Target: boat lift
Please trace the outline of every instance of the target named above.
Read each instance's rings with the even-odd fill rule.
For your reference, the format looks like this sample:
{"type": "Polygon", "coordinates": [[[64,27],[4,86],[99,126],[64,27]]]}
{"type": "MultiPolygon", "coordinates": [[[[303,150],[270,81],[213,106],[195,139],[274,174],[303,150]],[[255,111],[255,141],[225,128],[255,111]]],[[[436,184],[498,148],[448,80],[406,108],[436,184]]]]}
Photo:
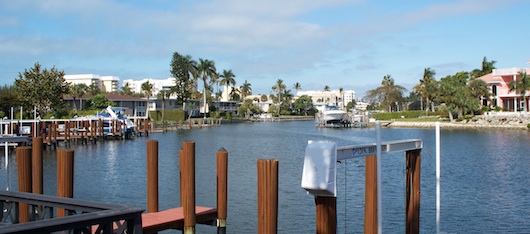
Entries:
{"type": "Polygon", "coordinates": [[[406,152],[407,175],[406,202],[406,233],[419,233],[420,177],[420,168],[421,150],[423,146],[422,140],[415,139],[381,142],[380,129],[381,125],[379,120],[376,124],[376,143],[366,145],[337,147],[335,142],[325,141],[311,141],[306,148],[301,186],[310,194],[314,195],[317,208],[317,233],[336,233],[336,161],[362,157],[366,157],[366,172],[365,231],[382,233],[382,215],[383,211],[382,200],[382,169],[381,164],[382,152],[406,152]]]}

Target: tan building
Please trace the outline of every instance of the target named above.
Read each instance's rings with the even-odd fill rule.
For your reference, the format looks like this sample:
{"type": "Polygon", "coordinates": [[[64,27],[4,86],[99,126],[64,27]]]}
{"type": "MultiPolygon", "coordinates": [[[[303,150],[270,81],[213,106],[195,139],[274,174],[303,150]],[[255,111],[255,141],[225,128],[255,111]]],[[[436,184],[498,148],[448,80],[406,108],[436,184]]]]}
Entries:
{"type": "Polygon", "coordinates": [[[84,84],[88,86],[95,85],[99,87],[102,92],[106,93],[119,92],[119,77],[115,76],[102,76],[95,74],[75,74],[73,75],[65,75],[64,77],[65,81],[74,84],[84,84]]]}

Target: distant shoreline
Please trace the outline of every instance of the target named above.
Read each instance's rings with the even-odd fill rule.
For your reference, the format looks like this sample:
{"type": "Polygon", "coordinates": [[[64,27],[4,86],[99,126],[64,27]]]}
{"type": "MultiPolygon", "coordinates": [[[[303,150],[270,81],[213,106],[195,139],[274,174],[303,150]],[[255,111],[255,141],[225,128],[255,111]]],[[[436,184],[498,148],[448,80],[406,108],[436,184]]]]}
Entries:
{"type": "MultiPolygon", "coordinates": [[[[528,129],[526,125],[521,123],[522,124],[492,124],[470,123],[460,123],[440,122],[440,127],[443,128],[467,129],[513,129],[526,130],[528,129]]],[[[397,121],[389,122],[381,121],[382,126],[390,128],[433,128],[436,126],[436,122],[415,122],[397,121]]]]}

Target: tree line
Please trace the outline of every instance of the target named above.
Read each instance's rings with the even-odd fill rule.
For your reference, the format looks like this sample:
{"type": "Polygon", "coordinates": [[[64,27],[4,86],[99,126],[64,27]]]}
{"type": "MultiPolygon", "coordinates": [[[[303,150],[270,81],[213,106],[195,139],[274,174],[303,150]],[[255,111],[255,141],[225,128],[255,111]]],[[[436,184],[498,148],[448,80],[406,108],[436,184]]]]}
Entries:
{"type": "MultiPolygon", "coordinates": [[[[418,84],[414,86],[408,97],[403,96],[407,89],[394,83],[394,79],[389,75],[384,76],[380,86],[374,89],[367,91],[365,97],[370,103],[370,108],[384,110],[390,112],[411,109],[418,109],[425,110],[427,114],[436,112],[435,106],[438,106],[438,111],[446,113],[451,121],[457,118],[464,118],[465,115],[471,115],[478,114],[491,109],[498,109],[494,101],[491,105],[491,93],[486,83],[478,77],[491,73],[495,66],[496,61],[489,61],[484,56],[481,69],[475,69],[469,72],[465,71],[458,72],[453,75],[449,75],[438,80],[435,77],[436,73],[433,69],[429,68],[424,69],[423,75],[418,84]],[[413,106],[414,103],[419,103],[419,105],[413,106]]],[[[509,83],[510,89],[523,97],[522,100],[526,100],[525,95],[527,90],[530,90],[530,81],[525,72],[518,73],[519,79],[509,83]]],[[[526,102],[524,105],[526,112],[526,102]]]]}

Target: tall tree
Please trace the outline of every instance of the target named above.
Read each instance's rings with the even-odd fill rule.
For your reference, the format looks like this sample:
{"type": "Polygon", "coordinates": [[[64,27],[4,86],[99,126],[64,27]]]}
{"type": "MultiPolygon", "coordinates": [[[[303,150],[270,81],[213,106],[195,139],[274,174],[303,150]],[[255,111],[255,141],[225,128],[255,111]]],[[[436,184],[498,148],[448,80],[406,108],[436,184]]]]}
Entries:
{"type": "Polygon", "coordinates": [[[231,84],[235,86],[236,82],[235,80],[235,76],[232,71],[233,70],[223,70],[222,74],[220,76],[220,85],[224,85],[225,87],[225,89],[228,93],[228,88],[231,84]]]}
{"type": "Polygon", "coordinates": [[[147,117],[149,120],[149,114],[150,98],[153,94],[154,90],[154,88],[153,84],[148,81],[145,82],[141,84],[141,89],[145,96],[146,96],[147,100],[147,108],[146,106],[147,117]]]}
{"type": "MultiPolygon", "coordinates": [[[[278,79],[275,84],[272,88],[273,92],[276,92],[278,94],[277,101],[281,106],[282,100],[282,96],[281,98],[282,92],[286,89],[286,85],[284,84],[282,79],[278,79]]],[[[280,112],[280,106],[278,109],[278,115],[280,112]]]]}
{"type": "Polygon", "coordinates": [[[210,79],[217,74],[215,65],[214,61],[213,61],[206,59],[199,58],[198,72],[200,77],[202,77],[203,83],[203,96],[204,114],[204,118],[206,118],[206,115],[208,111],[208,107],[206,97],[206,95],[208,87],[208,78],[211,78],[210,79]]]}
{"type": "Polygon", "coordinates": [[[186,111],[185,103],[192,97],[193,90],[195,89],[195,79],[197,76],[197,62],[193,60],[190,55],[181,55],[174,51],[170,65],[170,72],[175,79],[175,86],[171,89],[176,95],[178,104],[183,106],[184,111],[186,111]]]}
{"type": "Polygon", "coordinates": [[[293,86],[294,90],[298,91],[301,90],[302,90],[302,88],[299,82],[296,82],[293,86]]]}
{"type": "Polygon", "coordinates": [[[162,89],[157,95],[157,99],[162,99],[162,111],[161,115],[162,117],[162,123],[164,123],[165,111],[165,104],[167,99],[169,99],[172,93],[172,91],[167,89],[162,89]]]}
{"type": "Polygon", "coordinates": [[[45,68],[43,69],[39,63],[36,63],[33,68],[27,69],[23,72],[19,73],[19,77],[15,81],[15,91],[25,110],[30,110],[36,107],[40,114],[44,116],[50,111],[56,108],[63,106],[63,96],[68,94],[69,90],[68,85],[64,78],[64,71],[60,71],[53,67],[49,70],[45,68]]]}
{"type": "Polygon", "coordinates": [[[121,92],[119,92],[123,95],[129,96],[133,96],[134,94],[131,87],[130,88],[130,84],[127,82],[126,81],[122,87],[121,88],[121,92]]]}
{"type": "Polygon", "coordinates": [[[17,93],[15,91],[15,87],[13,86],[9,86],[5,85],[2,87],[0,87],[0,118],[2,118],[8,114],[11,110],[11,107],[20,106],[20,102],[17,97],[17,93]]]}
{"type": "MultiPolygon", "coordinates": [[[[424,71],[423,76],[418,85],[414,86],[413,90],[421,94],[421,100],[425,99],[427,108],[426,106],[425,110],[428,111],[430,106],[432,112],[434,112],[434,100],[437,94],[438,87],[439,85],[437,81],[436,81],[434,77],[436,73],[435,71],[430,68],[425,68],[424,71]]],[[[421,105],[423,109],[423,104],[421,104],[421,105]]]]}
{"type": "Polygon", "coordinates": [[[469,79],[469,72],[459,72],[452,76],[448,76],[440,80],[440,89],[437,97],[440,101],[446,105],[451,122],[454,120],[453,114],[453,110],[456,110],[459,118],[463,118],[468,111],[472,111],[478,108],[480,104],[478,99],[472,97],[469,87],[467,86],[469,79]]]}
{"type": "Polygon", "coordinates": [[[312,100],[309,96],[305,95],[301,95],[293,104],[294,108],[298,114],[301,114],[303,112],[306,117],[308,114],[308,110],[312,108],[313,105],[312,100]]]}
{"type": "Polygon", "coordinates": [[[83,109],[82,108],[82,96],[88,91],[88,87],[86,84],[82,83],[80,84],[75,84],[71,85],[71,89],[70,90],[74,100],[74,108],[77,112],[77,107],[75,103],[76,96],[78,99],[79,97],[79,110],[83,109]]]}
{"type": "Polygon", "coordinates": [[[245,81],[241,87],[241,91],[242,99],[244,100],[246,96],[251,95],[252,93],[252,91],[251,84],[246,81],[248,80],[245,80],[245,81]]]}
{"type": "Polygon", "coordinates": [[[486,57],[483,57],[483,59],[481,65],[481,69],[475,69],[471,72],[470,76],[472,76],[469,78],[474,79],[483,76],[492,72],[493,69],[495,69],[495,65],[496,61],[488,61],[486,57]]]}
{"type": "Polygon", "coordinates": [[[510,91],[515,91],[515,93],[521,95],[524,107],[523,108],[524,113],[526,114],[527,110],[527,105],[526,94],[529,89],[530,91],[530,78],[527,74],[526,71],[522,71],[518,72],[518,79],[515,80],[510,82],[509,85],[510,91]]]}
{"type": "MultiPolygon", "coordinates": [[[[394,84],[394,79],[389,75],[384,75],[382,83],[381,81],[382,86],[378,87],[378,88],[367,91],[366,96],[369,100],[378,102],[390,112],[392,112],[393,107],[395,103],[401,102],[403,98],[403,94],[407,89],[399,85],[394,84]]],[[[397,104],[396,107],[397,109],[397,104]]]]}

